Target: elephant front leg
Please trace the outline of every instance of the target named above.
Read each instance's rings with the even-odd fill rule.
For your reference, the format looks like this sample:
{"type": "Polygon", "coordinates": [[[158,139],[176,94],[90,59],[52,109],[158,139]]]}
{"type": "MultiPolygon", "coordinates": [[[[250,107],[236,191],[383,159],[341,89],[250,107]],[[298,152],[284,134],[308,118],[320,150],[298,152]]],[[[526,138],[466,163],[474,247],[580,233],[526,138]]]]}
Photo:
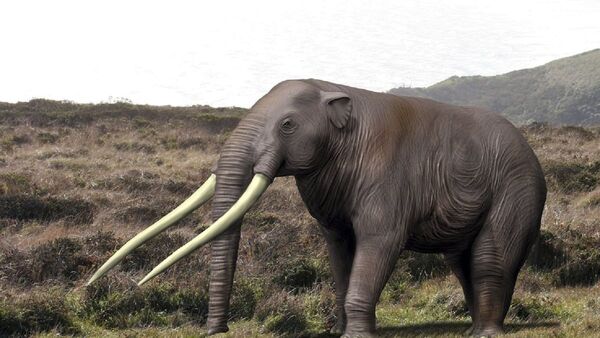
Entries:
{"type": "Polygon", "coordinates": [[[347,320],[344,337],[348,338],[355,337],[373,337],[376,327],[375,308],[381,292],[393,270],[396,261],[401,250],[401,246],[393,235],[372,235],[363,237],[357,237],[357,245],[345,305],[347,320]]]}
{"type": "Polygon", "coordinates": [[[354,255],[355,245],[352,229],[349,227],[348,232],[343,232],[331,230],[323,227],[322,231],[326,240],[330,265],[335,283],[336,305],[335,313],[336,315],[336,322],[330,331],[332,334],[339,335],[343,334],[346,324],[346,315],[344,307],[354,255]]]}

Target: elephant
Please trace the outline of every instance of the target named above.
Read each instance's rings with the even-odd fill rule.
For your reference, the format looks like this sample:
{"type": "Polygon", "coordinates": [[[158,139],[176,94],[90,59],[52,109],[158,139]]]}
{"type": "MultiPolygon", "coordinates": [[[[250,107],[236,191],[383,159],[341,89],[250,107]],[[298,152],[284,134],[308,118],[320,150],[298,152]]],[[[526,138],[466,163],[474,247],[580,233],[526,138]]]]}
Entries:
{"type": "Polygon", "coordinates": [[[517,275],[538,235],[547,192],[545,179],[537,157],[517,128],[498,114],[478,108],[451,105],[424,98],[395,96],[314,79],[282,81],[254,104],[226,141],[210,178],[183,204],[127,243],[92,276],[90,283],[102,276],[128,253],[214,196],[212,204],[213,225],[171,255],[142,280],[142,284],[202,245],[211,242],[208,333],[214,334],[228,331],[227,321],[243,216],[277,176],[294,176],[299,193],[310,214],[317,220],[327,246],[335,290],[335,309],[337,320],[330,332],[347,337],[367,337],[376,335],[375,306],[401,252],[408,250],[425,253],[442,253],[460,283],[472,321],[469,333],[474,336],[493,336],[503,332],[503,325],[513,294],[517,275]]]}

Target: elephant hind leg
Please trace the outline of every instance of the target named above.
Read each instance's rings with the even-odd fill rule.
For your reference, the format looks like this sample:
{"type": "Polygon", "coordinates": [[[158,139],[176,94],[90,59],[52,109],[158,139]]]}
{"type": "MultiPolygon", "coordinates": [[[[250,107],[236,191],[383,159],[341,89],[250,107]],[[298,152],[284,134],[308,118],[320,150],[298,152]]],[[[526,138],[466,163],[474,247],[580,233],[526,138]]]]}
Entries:
{"type": "Polygon", "coordinates": [[[544,199],[536,198],[535,191],[521,191],[517,194],[502,194],[492,207],[480,232],[472,244],[470,265],[471,273],[470,278],[473,289],[473,335],[478,337],[485,336],[493,336],[503,332],[503,323],[511,302],[518,273],[522,266],[533,243],[538,235],[544,199]]]}
{"type": "MultiPolygon", "coordinates": [[[[468,310],[470,315],[473,316],[473,286],[471,283],[471,268],[470,264],[471,256],[471,250],[470,248],[462,252],[444,255],[448,264],[460,283],[462,288],[468,310]]],[[[467,335],[471,333],[473,328],[472,327],[467,331],[467,335]]]]}
{"type": "Polygon", "coordinates": [[[471,335],[479,337],[486,336],[493,336],[503,332],[503,324],[505,316],[505,308],[508,308],[514,289],[514,282],[516,278],[516,274],[512,274],[506,271],[497,241],[493,237],[492,232],[487,231],[478,236],[473,246],[471,257],[471,272],[470,281],[472,285],[473,299],[473,306],[472,315],[473,323],[471,335]]]}

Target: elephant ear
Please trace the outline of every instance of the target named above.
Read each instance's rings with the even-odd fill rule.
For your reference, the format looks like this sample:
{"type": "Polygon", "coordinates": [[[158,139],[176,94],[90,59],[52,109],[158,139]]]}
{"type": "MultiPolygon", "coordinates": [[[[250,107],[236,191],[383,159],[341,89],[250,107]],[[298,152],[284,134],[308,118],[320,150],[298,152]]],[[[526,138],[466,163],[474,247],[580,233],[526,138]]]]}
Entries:
{"type": "Polygon", "coordinates": [[[322,102],[325,106],[328,117],[332,123],[336,128],[340,129],[345,127],[349,119],[352,108],[352,103],[350,98],[347,94],[340,92],[322,92],[321,95],[322,102]]]}

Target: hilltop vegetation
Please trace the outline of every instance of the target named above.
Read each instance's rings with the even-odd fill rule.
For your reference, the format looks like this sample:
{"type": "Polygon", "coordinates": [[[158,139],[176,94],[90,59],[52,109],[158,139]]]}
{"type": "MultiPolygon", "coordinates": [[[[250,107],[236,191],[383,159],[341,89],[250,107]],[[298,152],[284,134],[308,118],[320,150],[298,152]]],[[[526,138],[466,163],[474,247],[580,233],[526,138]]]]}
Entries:
{"type": "Polygon", "coordinates": [[[455,76],[426,88],[396,88],[389,91],[397,95],[420,96],[454,104],[484,107],[502,114],[515,123],[547,122],[554,124],[588,125],[600,123],[600,48],[585,53],[553,61],[545,65],[529,69],[519,70],[496,76],[455,76]]]}
{"type": "MultiPolygon", "coordinates": [[[[206,330],[209,248],[201,249],[140,289],[134,284],[166,256],[187,241],[209,222],[210,205],[204,206],[170,230],[135,251],[109,275],[88,288],[85,280],[125,241],[184,200],[207,178],[225,139],[244,111],[239,109],[184,108],[137,106],[125,103],[98,105],[78,105],[37,99],[28,103],[0,104],[0,335],[123,337],[203,336],[206,330]]],[[[521,128],[545,168],[550,190],[539,242],[520,276],[507,325],[511,336],[532,337],[543,335],[580,337],[598,335],[600,325],[600,128],[561,127],[533,124],[521,128]]],[[[275,336],[329,337],[325,330],[334,322],[334,295],[325,246],[316,224],[306,211],[291,178],[278,178],[245,218],[233,294],[230,337],[275,336]]],[[[404,252],[384,292],[378,310],[379,333],[384,336],[421,336],[458,337],[470,326],[461,288],[439,255],[426,255],[404,252]]]]}

